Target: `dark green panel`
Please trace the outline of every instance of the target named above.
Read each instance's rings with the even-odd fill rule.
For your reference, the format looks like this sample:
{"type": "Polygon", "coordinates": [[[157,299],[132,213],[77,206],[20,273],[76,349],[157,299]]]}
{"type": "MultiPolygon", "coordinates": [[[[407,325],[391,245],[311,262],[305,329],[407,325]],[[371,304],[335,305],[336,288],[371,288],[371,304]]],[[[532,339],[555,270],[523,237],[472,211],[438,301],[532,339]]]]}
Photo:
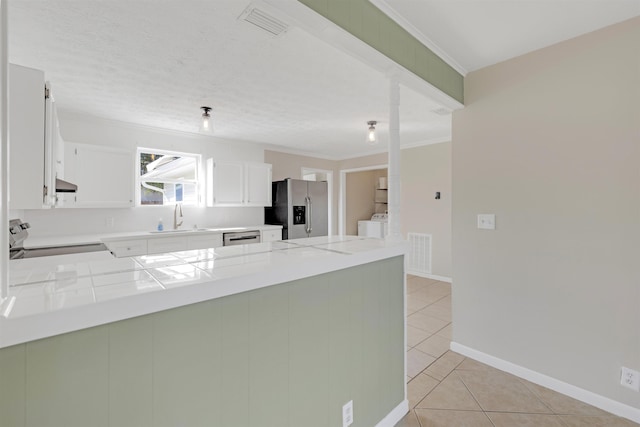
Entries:
{"type": "Polygon", "coordinates": [[[341,412],[341,407],[329,408],[329,356],[328,351],[329,333],[328,276],[326,274],[290,283],[289,291],[289,377],[290,411],[289,426],[324,427],[328,425],[328,411],[317,411],[317,408],[327,408],[331,411],[341,412]]]}
{"type": "Polygon", "coordinates": [[[26,343],[26,396],[27,400],[26,423],[27,427],[81,427],[86,426],[99,427],[108,425],[108,339],[108,327],[102,326],[26,343]]]}
{"type": "Polygon", "coordinates": [[[299,0],[300,2],[380,52],[392,60],[418,76],[451,97],[462,103],[464,102],[463,81],[463,76],[445,62],[441,60],[423,60],[437,55],[411,35],[399,25],[367,0],[299,0]]]}
{"type": "MultiPolygon", "coordinates": [[[[384,385],[380,381],[380,370],[382,366],[380,360],[380,349],[382,337],[380,333],[381,326],[380,322],[381,288],[381,268],[375,263],[365,265],[361,272],[363,285],[362,338],[362,352],[363,398],[359,405],[365,416],[363,426],[374,425],[385,415],[381,406],[381,389],[384,385]]],[[[354,419],[356,410],[354,406],[354,419]]]]}
{"type": "Polygon", "coordinates": [[[243,293],[221,299],[222,325],[221,360],[222,364],[221,381],[220,386],[223,390],[221,398],[221,426],[249,427],[249,353],[250,349],[249,342],[249,297],[247,293],[243,293]]]}
{"type": "Polygon", "coordinates": [[[275,287],[270,287],[251,292],[249,298],[249,324],[250,350],[249,359],[250,381],[249,414],[251,426],[272,427],[281,427],[286,424],[289,414],[289,373],[289,350],[288,285],[280,285],[275,287]]]}
{"type": "Polygon", "coordinates": [[[219,386],[220,380],[220,334],[221,326],[219,300],[215,300],[161,312],[153,315],[153,403],[154,425],[171,427],[180,426],[219,426],[221,390],[219,386]]]}
{"type": "Polygon", "coordinates": [[[111,426],[134,427],[153,426],[152,409],[153,385],[153,373],[152,369],[153,351],[152,341],[153,321],[151,315],[109,324],[109,418],[111,426]]]}
{"type": "Polygon", "coordinates": [[[22,344],[0,349],[0,425],[20,427],[25,426],[25,386],[26,364],[26,345],[22,344]]]}
{"type": "Polygon", "coordinates": [[[379,349],[381,366],[380,375],[380,381],[387,386],[381,388],[381,407],[395,407],[404,399],[404,366],[403,359],[405,351],[404,334],[404,295],[403,286],[404,270],[402,257],[380,262],[381,273],[380,290],[381,294],[380,315],[380,331],[382,338],[379,349]]]}
{"type": "Polygon", "coordinates": [[[326,0],[327,4],[327,14],[329,19],[341,27],[350,27],[350,2],[342,0],[326,0]]]}
{"type": "MultiPolygon", "coordinates": [[[[359,272],[355,269],[348,269],[329,276],[329,403],[329,408],[338,408],[329,411],[329,426],[340,426],[342,422],[341,413],[342,405],[353,399],[356,409],[362,399],[362,372],[361,365],[362,355],[361,346],[362,282],[359,272]]],[[[355,417],[354,427],[361,425],[355,417]]]]}

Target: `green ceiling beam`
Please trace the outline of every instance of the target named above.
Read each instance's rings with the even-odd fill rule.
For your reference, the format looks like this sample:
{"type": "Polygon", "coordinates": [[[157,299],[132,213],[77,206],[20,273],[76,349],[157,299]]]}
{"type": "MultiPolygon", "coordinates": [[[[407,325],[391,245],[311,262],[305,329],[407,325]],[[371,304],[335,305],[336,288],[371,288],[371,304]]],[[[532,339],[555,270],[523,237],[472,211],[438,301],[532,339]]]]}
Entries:
{"type": "Polygon", "coordinates": [[[464,104],[463,81],[463,76],[389,17],[367,0],[297,0],[386,56],[459,102],[464,104]]]}

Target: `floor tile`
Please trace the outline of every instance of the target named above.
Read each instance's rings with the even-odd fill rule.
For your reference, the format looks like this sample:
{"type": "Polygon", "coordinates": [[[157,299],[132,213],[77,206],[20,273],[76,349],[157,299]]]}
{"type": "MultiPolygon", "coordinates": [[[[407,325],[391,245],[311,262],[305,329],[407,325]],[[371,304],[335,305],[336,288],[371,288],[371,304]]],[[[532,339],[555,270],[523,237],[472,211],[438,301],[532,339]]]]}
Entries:
{"type": "Polygon", "coordinates": [[[416,414],[415,412],[410,410],[395,426],[396,427],[421,427],[416,414]]]}
{"type": "Polygon", "coordinates": [[[410,296],[424,300],[431,304],[431,303],[435,303],[448,296],[447,292],[429,287],[424,288],[415,292],[410,296]]]}
{"type": "Polygon", "coordinates": [[[413,378],[421,372],[428,366],[436,360],[434,357],[415,349],[412,349],[407,352],[407,375],[413,378]]]}
{"type": "Polygon", "coordinates": [[[498,371],[480,371],[456,370],[462,380],[485,411],[506,412],[543,413],[551,413],[551,410],[545,405],[525,386],[515,376],[498,371]]]}
{"type": "Polygon", "coordinates": [[[571,415],[600,416],[609,416],[610,414],[597,408],[582,402],[549,389],[521,379],[524,385],[532,391],[556,414],[571,415]]]}
{"type": "Polygon", "coordinates": [[[426,374],[420,373],[407,384],[407,397],[409,401],[409,407],[413,408],[439,384],[439,381],[426,374]]]}
{"type": "Polygon", "coordinates": [[[409,315],[419,311],[425,308],[429,305],[429,302],[425,300],[417,298],[410,298],[407,302],[407,315],[409,315]]]}
{"type": "Polygon", "coordinates": [[[469,358],[467,358],[456,368],[459,370],[483,371],[498,371],[498,370],[485,364],[469,358]]]}
{"type": "Polygon", "coordinates": [[[407,319],[407,324],[424,330],[428,332],[436,333],[441,329],[448,325],[448,322],[437,318],[425,315],[417,311],[416,313],[409,315],[407,319]]]}
{"type": "Polygon", "coordinates": [[[424,409],[416,409],[415,411],[422,427],[494,427],[489,419],[483,412],[475,411],[456,411],[424,409]]]}
{"type": "Polygon", "coordinates": [[[436,334],[445,338],[449,340],[450,342],[452,339],[452,324],[450,324],[445,327],[437,332],[436,334]]]}
{"type": "Polygon", "coordinates": [[[495,427],[564,427],[564,425],[558,415],[536,414],[508,413],[490,412],[487,415],[495,427]]]}
{"type": "Polygon", "coordinates": [[[444,320],[451,323],[451,309],[447,307],[441,305],[437,305],[437,303],[435,303],[425,307],[418,312],[424,314],[444,320]]]}
{"type": "Polygon", "coordinates": [[[439,380],[444,379],[448,375],[460,364],[465,360],[465,357],[454,352],[448,351],[427,368],[426,373],[435,378],[439,380]]]}
{"type": "Polygon", "coordinates": [[[413,347],[417,345],[432,335],[432,333],[426,331],[409,325],[407,325],[407,346],[413,347]]]}
{"type": "Polygon", "coordinates": [[[416,346],[417,349],[437,358],[441,356],[449,350],[450,344],[450,340],[437,335],[433,335],[426,339],[416,346]]]}
{"type": "Polygon", "coordinates": [[[561,415],[560,417],[565,425],[567,427],[638,427],[640,424],[638,424],[626,419],[614,416],[600,417],[581,416],[569,415],[561,415]]]}
{"type": "Polygon", "coordinates": [[[461,410],[480,411],[482,410],[472,395],[456,373],[454,372],[448,376],[437,386],[421,401],[417,405],[418,408],[461,410]]]}

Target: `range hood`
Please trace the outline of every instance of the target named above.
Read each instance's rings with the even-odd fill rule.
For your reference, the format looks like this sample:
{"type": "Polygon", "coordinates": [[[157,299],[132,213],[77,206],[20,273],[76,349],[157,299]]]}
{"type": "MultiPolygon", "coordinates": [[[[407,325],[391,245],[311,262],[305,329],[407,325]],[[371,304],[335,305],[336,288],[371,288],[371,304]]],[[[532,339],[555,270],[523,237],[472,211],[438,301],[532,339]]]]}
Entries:
{"type": "Polygon", "coordinates": [[[60,179],[56,177],[56,193],[75,193],[77,190],[77,185],[71,183],[60,179]]]}

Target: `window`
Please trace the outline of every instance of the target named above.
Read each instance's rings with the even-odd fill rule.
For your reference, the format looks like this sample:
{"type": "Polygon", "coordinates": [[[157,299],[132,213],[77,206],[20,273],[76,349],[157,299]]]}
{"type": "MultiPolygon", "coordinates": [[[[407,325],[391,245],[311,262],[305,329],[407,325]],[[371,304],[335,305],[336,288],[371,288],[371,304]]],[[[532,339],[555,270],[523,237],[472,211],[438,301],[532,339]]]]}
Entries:
{"type": "Polygon", "coordinates": [[[139,195],[138,199],[139,205],[145,206],[154,205],[169,205],[180,203],[187,205],[197,205],[199,201],[199,175],[200,155],[139,148],[138,153],[138,173],[137,171],[139,195]]]}

